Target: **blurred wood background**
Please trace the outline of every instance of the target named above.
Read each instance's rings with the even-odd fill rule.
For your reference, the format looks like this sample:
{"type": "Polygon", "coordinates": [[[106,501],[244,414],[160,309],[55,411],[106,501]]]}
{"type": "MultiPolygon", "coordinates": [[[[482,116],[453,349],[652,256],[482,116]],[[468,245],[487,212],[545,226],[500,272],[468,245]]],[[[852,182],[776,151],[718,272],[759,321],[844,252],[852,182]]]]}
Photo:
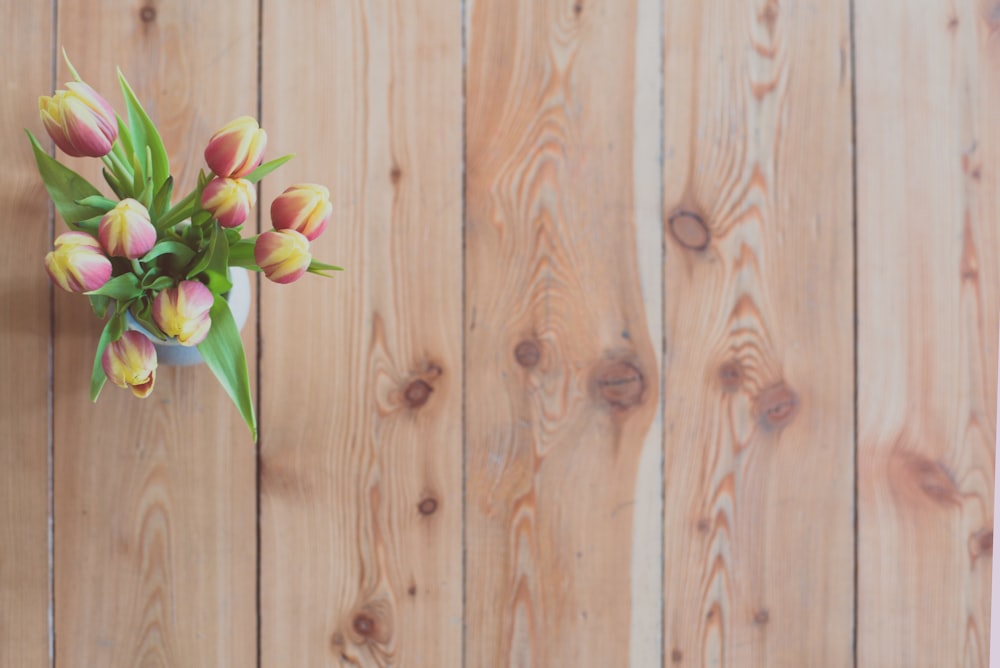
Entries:
{"type": "Polygon", "coordinates": [[[467,666],[986,667],[988,659],[1000,244],[1000,4],[988,0],[186,0],[0,0],[4,22],[0,252],[0,667],[467,666]],[[22,129],[42,133],[36,100],[70,79],[58,49],[120,109],[114,67],[121,66],[160,127],[182,186],[192,185],[211,132],[238,114],[258,115],[269,134],[269,157],[293,151],[298,158],[261,183],[260,212],[286,185],[306,180],[329,186],[336,218],[314,253],[348,269],[330,281],[311,276],[291,286],[259,285],[245,334],[262,426],[256,445],[207,369],[161,369],[153,396],[142,402],[110,386],[95,406],[87,401],[89,370],[100,327],[84,299],[50,288],[40,261],[64,223],[52,215],[22,129]]]}

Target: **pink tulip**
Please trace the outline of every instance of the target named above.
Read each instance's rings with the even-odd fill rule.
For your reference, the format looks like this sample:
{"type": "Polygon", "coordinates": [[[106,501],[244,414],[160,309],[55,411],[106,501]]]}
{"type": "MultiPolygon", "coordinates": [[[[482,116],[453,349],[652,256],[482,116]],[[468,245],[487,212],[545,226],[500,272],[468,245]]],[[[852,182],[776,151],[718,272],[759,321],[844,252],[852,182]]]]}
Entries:
{"type": "Polygon", "coordinates": [[[118,203],[114,208],[103,216],[99,223],[98,234],[101,244],[109,256],[136,259],[140,258],[150,251],[156,243],[157,233],[150,220],[150,215],[146,207],[135,199],[127,198],[118,203]]]}
{"type": "Polygon", "coordinates": [[[240,178],[247,175],[261,163],[267,139],[265,131],[260,128],[256,120],[248,116],[241,116],[226,124],[212,136],[204,152],[205,159],[212,171],[219,177],[240,178]]]}
{"type": "Polygon", "coordinates": [[[65,84],[69,90],[57,90],[54,96],[40,96],[39,101],[39,111],[44,127],[57,146],[68,155],[76,157],[103,157],[110,152],[118,136],[117,120],[113,109],[108,102],[86,83],[76,81],[65,84]]]}
{"type": "Polygon", "coordinates": [[[112,383],[121,388],[129,388],[136,397],[144,398],[150,394],[154,385],[157,360],[155,347],[145,335],[135,331],[125,331],[119,339],[108,344],[102,356],[102,366],[107,377],[112,383]]]}
{"type": "Polygon", "coordinates": [[[300,278],[307,270],[312,260],[309,240],[302,234],[294,230],[272,230],[262,233],[257,239],[254,250],[255,261],[268,279],[277,283],[290,283],[300,278]]]}
{"type": "Polygon", "coordinates": [[[250,210],[256,203],[256,190],[253,184],[244,179],[235,179],[224,177],[215,177],[204,188],[201,201],[202,207],[213,215],[222,227],[229,228],[236,227],[244,223],[249,216],[250,210]]]}
{"type": "Polygon", "coordinates": [[[288,188],[271,203],[270,212],[274,229],[292,229],[301,233],[310,241],[315,240],[324,230],[332,214],[332,207],[329,190],[324,186],[313,184],[297,184],[288,188]]]}
{"type": "Polygon", "coordinates": [[[61,288],[70,292],[85,292],[98,289],[110,280],[112,272],[112,264],[104,254],[97,240],[84,232],[66,232],[55,238],[54,249],[45,256],[45,267],[53,283],[61,288]]]}
{"type": "Polygon", "coordinates": [[[169,336],[176,337],[180,344],[186,346],[195,346],[205,339],[211,327],[210,311],[214,302],[214,294],[200,281],[186,280],[173,287],[161,291],[154,299],[152,306],[153,319],[163,332],[169,336]]]}

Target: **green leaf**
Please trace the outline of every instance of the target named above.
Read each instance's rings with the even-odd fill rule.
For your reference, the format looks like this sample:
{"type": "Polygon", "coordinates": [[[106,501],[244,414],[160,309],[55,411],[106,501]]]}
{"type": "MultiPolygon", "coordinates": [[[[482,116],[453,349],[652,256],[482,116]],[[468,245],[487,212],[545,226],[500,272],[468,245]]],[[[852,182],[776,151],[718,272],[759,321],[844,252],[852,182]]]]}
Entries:
{"type": "Polygon", "coordinates": [[[102,171],[103,176],[111,189],[115,194],[119,199],[124,199],[129,196],[125,189],[113,174],[105,167],[102,171]]]}
{"type": "Polygon", "coordinates": [[[256,183],[275,170],[295,157],[294,154],[289,154],[270,161],[259,166],[244,178],[252,183],[256,183]]]}
{"type": "Polygon", "coordinates": [[[227,302],[218,294],[210,312],[211,326],[208,335],[197,347],[206,364],[219,381],[236,406],[247,425],[255,442],[257,438],[257,429],[246,358],[239,332],[227,302]]]}
{"type": "Polygon", "coordinates": [[[141,295],[142,291],[139,279],[134,273],[127,273],[111,279],[100,288],[96,290],[83,293],[89,295],[103,295],[119,301],[126,301],[134,299],[141,295]]]}
{"type": "Polygon", "coordinates": [[[209,265],[217,244],[219,227],[216,226],[212,228],[208,244],[205,250],[201,251],[201,254],[194,266],[187,273],[186,278],[191,279],[204,271],[209,265]]]}
{"type": "Polygon", "coordinates": [[[106,317],[111,300],[109,297],[102,295],[88,295],[94,314],[101,318],[106,317]]]}
{"type": "Polygon", "coordinates": [[[131,162],[130,156],[134,154],[134,147],[131,132],[126,124],[120,116],[116,114],[118,125],[118,132],[121,145],[121,151],[119,155],[123,163],[127,164],[131,162]]]}
{"type": "Polygon", "coordinates": [[[101,195],[92,195],[76,201],[78,205],[102,210],[105,212],[109,211],[115,207],[117,203],[101,195]]]}
{"type": "Polygon", "coordinates": [[[102,366],[102,359],[103,353],[107,345],[113,340],[112,334],[120,325],[121,316],[116,313],[108,321],[103,330],[98,343],[93,364],[91,381],[90,386],[90,401],[96,402],[107,379],[102,366]]]}
{"type": "Polygon", "coordinates": [[[145,161],[148,148],[152,170],[148,176],[152,178],[154,191],[158,190],[166,181],[169,175],[169,163],[166,151],[159,133],[137,98],[120,69],[118,75],[122,91],[126,104],[133,143],[133,155],[142,156],[141,159],[145,161]]]}
{"type": "Polygon", "coordinates": [[[159,276],[150,281],[148,285],[143,285],[144,289],[152,293],[156,293],[165,289],[171,287],[175,284],[175,280],[169,276],[159,276]]]}
{"type": "Polygon", "coordinates": [[[152,316],[152,303],[148,298],[144,298],[138,302],[138,307],[132,308],[132,314],[136,321],[141,325],[149,332],[159,339],[165,341],[169,338],[159,327],[152,316]]]}
{"type": "Polygon", "coordinates": [[[214,244],[208,256],[208,263],[204,271],[207,287],[215,294],[225,294],[233,288],[228,276],[229,244],[220,238],[218,232],[213,232],[214,244]]]}
{"type": "Polygon", "coordinates": [[[164,184],[160,188],[154,196],[152,209],[151,211],[153,218],[157,220],[163,216],[170,206],[170,202],[173,188],[173,177],[169,176],[164,184]]]}
{"type": "Polygon", "coordinates": [[[100,192],[83,177],[71,169],[66,167],[53,158],[44,150],[31,132],[26,131],[31,142],[38,169],[44,184],[56,208],[66,223],[71,226],[75,223],[105,213],[102,209],[76,203],[91,196],[101,196],[100,192]]]}
{"type": "Polygon", "coordinates": [[[195,210],[200,207],[198,189],[190,193],[165,213],[160,219],[155,222],[155,227],[161,232],[190,217],[195,210]]]}
{"type": "Polygon", "coordinates": [[[165,255],[172,255],[177,257],[181,265],[187,265],[194,258],[195,252],[188,246],[181,241],[162,240],[157,242],[154,246],[145,256],[140,259],[140,262],[147,264],[158,257],[165,255]]]}
{"type": "Polygon", "coordinates": [[[317,260],[313,259],[309,266],[308,271],[312,272],[323,271],[344,271],[343,267],[327,264],[317,260]]]}
{"type": "Polygon", "coordinates": [[[98,215],[93,217],[70,225],[71,228],[78,231],[86,232],[97,238],[98,236],[99,225],[103,215],[98,215]]]}
{"type": "Polygon", "coordinates": [[[235,228],[224,229],[226,239],[229,246],[231,247],[238,243],[242,239],[240,231],[242,229],[242,225],[235,228]]]}

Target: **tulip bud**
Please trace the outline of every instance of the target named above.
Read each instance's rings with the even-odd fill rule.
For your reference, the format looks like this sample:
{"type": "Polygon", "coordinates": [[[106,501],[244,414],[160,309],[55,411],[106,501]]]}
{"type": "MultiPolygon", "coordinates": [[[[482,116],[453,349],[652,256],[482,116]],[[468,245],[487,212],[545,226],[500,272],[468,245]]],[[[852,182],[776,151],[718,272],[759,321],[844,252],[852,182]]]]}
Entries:
{"type": "Polygon", "coordinates": [[[213,215],[222,227],[229,228],[236,227],[242,224],[247,220],[250,210],[256,203],[256,190],[253,184],[244,179],[235,179],[223,177],[215,177],[204,188],[201,201],[202,207],[213,215]]]}
{"type": "Polygon", "coordinates": [[[54,249],[45,256],[45,267],[53,283],[70,292],[85,292],[98,289],[110,280],[112,272],[112,265],[109,259],[104,255],[100,245],[94,238],[84,232],[66,232],[55,238],[54,249]]]}
{"type": "Polygon", "coordinates": [[[277,283],[290,283],[298,279],[307,271],[312,259],[309,249],[310,245],[309,240],[302,234],[294,230],[270,230],[259,235],[255,244],[254,253],[255,261],[268,279],[277,283]]]}
{"type": "Polygon", "coordinates": [[[156,351],[152,342],[144,335],[135,331],[125,331],[119,339],[108,343],[102,356],[102,366],[107,377],[116,386],[130,389],[136,397],[143,398],[149,395],[153,388],[157,363],[156,351]]]}
{"type": "Polygon", "coordinates": [[[248,116],[242,116],[231,121],[216,132],[211,138],[204,152],[205,160],[212,171],[219,177],[240,178],[247,175],[261,163],[267,139],[265,131],[260,128],[256,120],[248,116]]]}
{"type": "Polygon", "coordinates": [[[195,346],[205,339],[211,326],[210,311],[214,302],[214,294],[200,281],[186,280],[173,287],[161,291],[154,299],[152,306],[152,315],[155,322],[166,335],[176,337],[181,346],[195,346]]]}
{"type": "Polygon", "coordinates": [[[313,184],[298,184],[288,188],[271,203],[270,213],[274,229],[292,229],[301,233],[310,241],[315,240],[324,230],[332,214],[329,190],[324,186],[313,184]]]}
{"type": "Polygon", "coordinates": [[[44,127],[57,146],[68,155],[76,157],[103,157],[110,152],[118,135],[117,121],[114,110],[106,100],[84,82],[75,81],[66,83],[68,90],[57,90],[54,96],[40,96],[39,101],[39,111],[44,127]]]}
{"type": "Polygon", "coordinates": [[[99,223],[98,234],[101,244],[109,256],[133,259],[140,258],[150,251],[156,243],[157,233],[150,220],[150,215],[146,207],[135,199],[125,198],[103,216],[99,223]]]}

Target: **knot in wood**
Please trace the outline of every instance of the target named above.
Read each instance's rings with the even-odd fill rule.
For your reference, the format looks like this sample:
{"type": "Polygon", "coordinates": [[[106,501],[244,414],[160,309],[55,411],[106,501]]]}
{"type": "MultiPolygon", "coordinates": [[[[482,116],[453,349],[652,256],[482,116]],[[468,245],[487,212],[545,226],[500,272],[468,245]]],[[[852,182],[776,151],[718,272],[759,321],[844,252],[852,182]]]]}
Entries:
{"type": "Polygon", "coordinates": [[[674,663],[681,663],[684,657],[683,652],[679,649],[673,649],[671,653],[671,661],[674,663]]]}
{"type": "Polygon", "coordinates": [[[769,621],[769,610],[765,608],[762,608],[756,612],[753,619],[754,623],[758,625],[766,625],[769,621]]]}
{"type": "Polygon", "coordinates": [[[427,516],[434,514],[438,507],[438,503],[436,499],[432,497],[426,497],[418,504],[418,510],[422,515],[427,516]]]}
{"type": "Polygon", "coordinates": [[[365,613],[359,613],[354,618],[352,625],[355,631],[361,636],[365,638],[371,637],[376,632],[376,622],[371,616],[365,613]]]}
{"type": "Polygon", "coordinates": [[[700,215],[686,211],[679,211],[670,216],[669,221],[670,230],[672,235],[680,245],[690,250],[699,251],[706,249],[711,241],[711,235],[708,227],[700,215]]]}
{"type": "Polygon", "coordinates": [[[608,365],[597,375],[596,384],[600,397],[615,409],[625,409],[641,404],[645,383],[643,375],[637,366],[629,362],[619,361],[608,365]]]}
{"type": "Polygon", "coordinates": [[[514,352],[517,363],[524,368],[531,368],[537,365],[540,360],[541,354],[540,348],[536,342],[532,340],[524,340],[517,344],[514,352]]]}
{"type": "Polygon", "coordinates": [[[993,545],[993,530],[986,530],[979,533],[977,540],[980,553],[984,553],[992,551],[993,545]]]}
{"type": "Polygon", "coordinates": [[[398,165],[393,165],[390,171],[390,176],[391,182],[395,185],[399,183],[402,177],[402,171],[398,165]]]}
{"type": "Polygon", "coordinates": [[[737,390],[741,387],[743,380],[743,369],[739,362],[734,360],[730,360],[722,364],[718,371],[718,377],[723,390],[727,392],[733,392],[737,390]]]}
{"type": "Polygon", "coordinates": [[[155,7],[151,5],[146,5],[141,8],[139,13],[140,19],[143,23],[151,23],[155,21],[157,17],[157,11],[155,7]]]}
{"type": "Polygon", "coordinates": [[[428,400],[433,389],[426,381],[419,379],[409,383],[404,392],[404,398],[408,406],[415,409],[423,406],[428,400]]]}
{"type": "Polygon", "coordinates": [[[780,383],[764,390],[758,395],[756,403],[756,414],[759,424],[766,429],[773,430],[781,429],[791,422],[797,413],[799,405],[798,395],[786,383],[780,383]]]}

